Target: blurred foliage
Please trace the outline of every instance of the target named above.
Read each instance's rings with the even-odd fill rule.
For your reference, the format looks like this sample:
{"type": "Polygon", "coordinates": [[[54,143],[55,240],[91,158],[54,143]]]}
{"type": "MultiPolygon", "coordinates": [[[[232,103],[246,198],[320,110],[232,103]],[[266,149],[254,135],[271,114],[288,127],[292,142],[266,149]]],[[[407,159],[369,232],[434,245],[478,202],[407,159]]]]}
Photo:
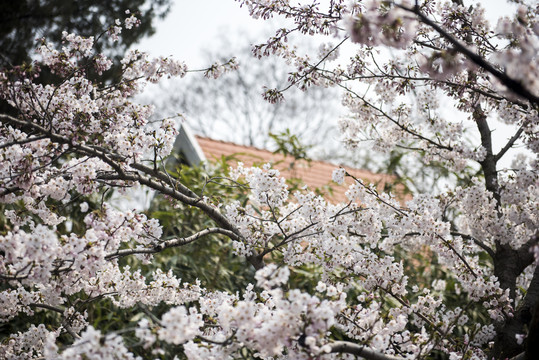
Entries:
{"type": "MultiPolygon", "coordinates": [[[[1,1],[0,6],[0,68],[15,66],[32,61],[31,53],[37,46],[37,38],[44,38],[60,47],[62,43],[62,32],[65,31],[86,37],[92,36],[97,37],[109,28],[116,18],[122,20],[129,16],[124,12],[128,10],[142,21],[139,27],[123,32],[118,42],[107,41],[100,41],[96,43],[95,51],[104,53],[111,58],[118,58],[130,47],[142,38],[151,35],[155,32],[153,19],[158,18],[163,18],[169,11],[171,0],[49,0],[45,1],[37,0],[17,0],[15,1],[1,1]]],[[[116,77],[119,73],[120,67],[118,61],[116,66],[105,75],[107,80],[116,77]]]]}
{"type": "MultiPolygon", "coordinates": [[[[202,238],[192,243],[177,248],[169,249],[155,255],[151,265],[145,267],[148,273],[159,267],[164,270],[171,270],[184,281],[193,282],[197,279],[201,280],[203,286],[215,290],[225,290],[233,293],[242,289],[253,279],[254,270],[246,260],[232,254],[232,245],[230,240],[223,235],[213,234],[202,238]]],[[[196,193],[207,197],[209,202],[215,204],[237,200],[243,203],[247,201],[247,188],[228,179],[228,164],[234,157],[223,157],[205,168],[201,166],[189,166],[181,164],[174,166],[171,174],[196,193]]],[[[158,218],[163,228],[163,239],[187,237],[200,231],[217,225],[197,208],[191,207],[177,202],[173,202],[158,194],[153,200],[147,212],[148,217],[158,218]]]]}
{"type": "MultiPolygon", "coordinates": [[[[311,160],[307,154],[309,150],[313,147],[312,145],[308,146],[302,144],[298,137],[294,134],[290,133],[292,132],[288,128],[283,131],[279,133],[269,133],[269,136],[274,142],[277,146],[277,149],[272,153],[277,154],[281,154],[284,156],[290,156],[297,160],[304,160],[310,162],[311,160]]],[[[292,163],[291,166],[292,168],[294,163],[292,163]]]]}
{"type": "Polygon", "coordinates": [[[394,192],[396,186],[403,186],[405,194],[422,193],[433,193],[442,189],[449,184],[457,186],[464,186],[469,185],[473,177],[482,177],[482,173],[479,168],[475,168],[468,166],[458,172],[450,170],[450,164],[446,164],[436,161],[425,161],[425,152],[421,150],[414,151],[405,149],[398,149],[390,152],[385,160],[380,162],[375,166],[376,172],[394,175],[396,177],[394,182],[385,184],[384,191],[389,191],[394,192]]]}

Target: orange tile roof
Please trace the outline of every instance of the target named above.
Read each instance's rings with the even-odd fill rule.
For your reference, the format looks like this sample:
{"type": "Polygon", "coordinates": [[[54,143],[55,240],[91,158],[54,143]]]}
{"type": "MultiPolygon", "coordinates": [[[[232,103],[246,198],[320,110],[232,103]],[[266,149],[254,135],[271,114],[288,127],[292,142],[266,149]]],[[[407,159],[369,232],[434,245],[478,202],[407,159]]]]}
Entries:
{"type": "MultiPolygon", "coordinates": [[[[332,171],[339,166],[331,163],[320,161],[314,161],[296,160],[291,156],[284,156],[281,154],[275,154],[270,151],[253,147],[238,145],[233,143],[197,136],[195,137],[208,160],[213,160],[221,158],[221,156],[234,156],[231,166],[239,161],[243,162],[246,166],[259,165],[270,162],[274,168],[278,169],[285,178],[289,179],[296,178],[301,179],[312,191],[316,188],[320,189],[328,198],[331,202],[348,202],[345,193],[351,183],[351,179],[345,178],[349,185],[338,185],[332,181],[332,171]],[[327,188],[328,184],[331,188],[333,193],[329,193],[327,188]]],[[[364,170],[342,166],[347,172],[367,183],[371,183],[376,184],[378,189],[383,189],[385,184],[394,182],[396,177],[386,174],[379,174],[364,170]]],[[[404,193],[402,185],[396,187],[401,195],[404,193]]]]}

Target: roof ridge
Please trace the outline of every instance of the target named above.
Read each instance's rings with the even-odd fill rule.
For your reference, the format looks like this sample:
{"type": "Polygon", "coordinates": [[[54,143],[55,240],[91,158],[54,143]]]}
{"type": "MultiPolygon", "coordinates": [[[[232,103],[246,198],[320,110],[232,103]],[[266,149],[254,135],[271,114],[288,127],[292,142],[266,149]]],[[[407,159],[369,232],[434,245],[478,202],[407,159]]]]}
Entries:
{"type": "MultiPolygon", "coordinates": [[[[217,139],[199,135],[195,135],[195,138],[214,142],[231,145],[237,147],[241,147],[247,150],[249,149],[253,149],[257,151],[265,152],[274,156],[278,156],[283,157],[283,161],[289,158],[293,159],[292,155],[286,155],[275,153],[270,150],[254,146],[248,145],[239,144],[234,142],[217,139]]],[[[331,162],[327,161],[321,160],[310,159],[310,163],[314,163],[334,166],[335,167],[342,167],[348,170],[356,171],[365,174],[369,174],[375,176],[392,176],[391,174],[374,172],[370,170],[366,169],[358,168],[346,165],[331,162]]],[[[308,162],[308,161],[301,159],[302,160],[308,162]]]]}
{"type": "Polygon", "coordinates": [[[317,160],[313,160],[309,162],[303,159],[295,162],[293,167],[288,166],[295,160],[291,155],[285,156],[282,154],[274,154],[270,150],[257,148],[258,147],[237,144],[232,142],[221,140],[216,140],[208,137],[196,136],[196,139],[199,143],[207,158],[236,155],[234,160],[244,162],[246,166],[250,166],[254,163],[263,162],[275,162],[273,165],[275,169],[279,170],[284,178],[296,178],[301,180],[312,189],[318,188],[321,189],[328,185],[332,188],[332,192],[327,194],[330,201],[348,201],[346,195],[348,185],[339,185],[332,182],[332,171],[336,168],[340,166],[355,177],[364,180],[365,182],[374,184],[380,190],[389,183],[393,183],[397,187],[392,191],[403,201],[410,197],[405,194],[404,187],[400,184],[395,183],[397,176],[385,173],[376,173],[368,170],[355,168],[332,163],[327,161],[317,160]]]}

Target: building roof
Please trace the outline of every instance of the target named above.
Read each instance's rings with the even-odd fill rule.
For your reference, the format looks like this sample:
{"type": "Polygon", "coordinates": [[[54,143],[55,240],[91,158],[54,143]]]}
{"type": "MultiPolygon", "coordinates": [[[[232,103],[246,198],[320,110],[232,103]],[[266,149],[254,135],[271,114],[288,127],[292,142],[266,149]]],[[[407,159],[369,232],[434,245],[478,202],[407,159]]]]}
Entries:
{"type": "MultiPolygon", "coordinates": [[[[223,156],[234,158],[230,162],[231,167],[242,161],[245,166],[260,165],[267,163],[271,163],[275,169],[279,170],[284,177],[288,179],[297,178],[302,180],[311,190],[318,189],[322,191],[331,202],[347,202],[345,193],[352,182],[348,177],[345,181],[349,184],[339,185],[332,181],[332,173],[339,165],[321,161],[296,160],[291,156],[284,156],[280,154],[275,154],[270,151],[249,146],[245,146],[218,140],[196,136],[196,140],[206,159],[210,161],[219,159],[223,156]]],[[[387,184],[394,183],[396,179],[393,175],[373,173],[369,171],[342,166],[348,173],[362,180],[366,183],[374,183],[380,191],[387,184]]],[[[402,185],[396,185],[398,196],[403,200],[407,198],[404,194],[404,189],[402,185]]]]}
{"type": "Polygon", "coordinates": [[[190,166],[198,164],[207,160],[204,153],[201,148],[190,128],[187,124],[181,123],[179,128],[178,133],[173,146],[174,146],[173,153],[176,154],[182,154],[185,160],[190,166]]]}

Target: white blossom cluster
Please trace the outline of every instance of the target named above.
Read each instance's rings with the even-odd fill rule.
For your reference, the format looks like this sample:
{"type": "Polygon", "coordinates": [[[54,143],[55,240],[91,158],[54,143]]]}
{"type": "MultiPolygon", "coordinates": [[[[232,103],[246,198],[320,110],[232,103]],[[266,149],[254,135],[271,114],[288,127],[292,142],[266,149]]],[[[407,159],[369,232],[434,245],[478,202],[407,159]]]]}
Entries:
{"type": "MultiPolygon", "coordinates": [[[[520,234],[506,231],[502,234],[498,227],[488,230],[495,214],[489,195],[478,186],[465,188],[467,193],[448,193],[437,197],[419,194],[403,208],[395,199],[376,192],[375,188],[355,181],[347,193],[352,204],[335,206],[312,193],[305,194],[295,193],[295,201],[276,209],[268,199],[265,206],[257,196],[256,207],[250,206],[245,208],[236,203],[227,206],[227,216],[242,231],[247,243],[241,244],[248,255],[259,250],[281,248],[285,262],[293,266],[313,263],[321,266],[326,278],[331,278],[331,273],[340,268],[364,290],[376,294],[380,289],[398,298],[406,298],[418,290],[408,288],[408,279],[401,262],[380,252],[393,252],[397,246],[416,252],[426,246],[437,252],[438,261],[452,271],[460,289],[474,302],[481,303],[493,320],[502,320],[505,314],[512,311],[509,293],[500,288],[497,278],[492,275],[492,270],[478,263],[477,253],[481,248],[459,236],[452,236],[449,222],[442,220],[446,199],[456,197],[462,220],[462,230],[490,245],[502,239],[519,239],[520,234]],[[484,203],[470,203],[474,191],[482,195],[484,203]],[[471,221],[477,221],[474,232],[470,229],[471,221]]],[[[400,351],[418,355],[422,351],[430,351],[429,338],[408,333],[404,325],[411,320],[424,328],[426,317],[434,323],[469,325],[470,319],[458,309],[448,310],[441,297],[433,296],[427,292],[405,307],[392,309],[392,317],[400,321],[386,323],[380,319],[380,303],[368,301],[368,307],[355,306],[346,310],[346,317],[356,319],[348,324],[345,320],[340,322],[348,334],[357,332],[358,339],[369,342],[372,347],[387,352],[395,343],[394,338],[399,337],[400,351]]],[[[264,184],[274,180],[274,173],[257,169],[258,177],[250,177],[248,183],[256,197],[260,188],[256,182],[264,184]]],[[[268,289],[278,284],[265,281],[266,274],[273,274],[277,280],[282,272],[270,264],[258,275],[268,289]]],[[[335,177],[339,182],[344,176],[343,169],[337,169],[335,177]]],[[[532,235],[534,223],[521,238],[532,235]]],[[[450,333],[456,329],[453,325],[443,331],[450,333]]],[[[249,170],[239,168],[240,173],[251,174],[249,170]]],[[[476,342],[482,345],[486,342],[477,338],[476,342]]],[[[445,343],[443,348],[449,351],[450,345],[445,343]]]]}
{"type": "Polygon", "coordinates": [[[511,77],[519,81],[537,96],[539,93],[539,67],[537,64],[539,48],[539,28],[536,23],[531,21],[533,17],[538,15],[532,13],[528,14],[528,9],[524,4],[518,7],[517,13],[513,18],[505,17],[499,19],[496,27],[496,31],[500,37],[505,38],[511,43],[506,49],[493,55],[492,59],[505,69],[505,72],[511,77]],[[519,46],[513,46],[516,42],[519,46]]]}
{"type": "MultiPolygon", "coordinates": [[[[348,19],[348,31],[353,42],[359,43],[370,46],[374,46],[382,44],[392,47],[400,47],[405,48],[413,38],[418,24],[412,15],[398,7],[391,7],[389,10],[381,8],[382,1],[376,0],[366,3],[364,10],[360,13],[348,19]]],[[[403,1],[401,5],[410,6],[410,1],[403,1]]]]}

